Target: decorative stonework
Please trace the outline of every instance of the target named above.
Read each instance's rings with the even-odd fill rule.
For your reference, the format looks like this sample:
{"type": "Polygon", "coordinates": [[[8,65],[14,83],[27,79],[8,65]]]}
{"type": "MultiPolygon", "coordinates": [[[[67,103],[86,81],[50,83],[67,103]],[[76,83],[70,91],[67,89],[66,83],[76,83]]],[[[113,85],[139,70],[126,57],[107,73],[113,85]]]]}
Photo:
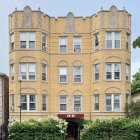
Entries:
{"type": "Polygon", "coordinates": [[[32,28],[32,12],[30,7],[28,6],[26,6],[23,11],[23,28],[32,28]]]}
{"type": "Polygon", "coordinates": [[[18,28],[18,18],[17,14],[19,13],[15,12],[14,17],[14,27],[17,28],[18,28]]]}
{"type": "Polygon", "coordinates": [[[38,12],[38,18],[37,22],[38,20],[38,26],[37,24],[38,28],[42,28],[42,13],[40,12],[38,12]]]}
{"type": "MultiPolygon", "coordinates": [[[[100,28],[103,28],[104,26],[104,15],[102,11],[99,13],[100,21],[100,28]]],[[[101,10],[103,10],[102,8],[101,10]]]]}
{"type": "Polygon", "coordinates": [[[123,21],[122,25],[125,29],[126,27],[126,15],[127,17],[125,10],[123,13],[123,18],[122,22],[123,21]]]}
{"type": "Polygon", "coordinates": [[[118,18],[117,7],[116,6],[112,6],[110,9],[109,18],[109,27],[112,28],[117,28],[118,24],[118,18]]]}
{"type": "Polygon", "coordinates": [[[74,14],[70,12],[67,14],[66,23],[66,33],[74,33],[75,31],[75,27],[74,14]]]}

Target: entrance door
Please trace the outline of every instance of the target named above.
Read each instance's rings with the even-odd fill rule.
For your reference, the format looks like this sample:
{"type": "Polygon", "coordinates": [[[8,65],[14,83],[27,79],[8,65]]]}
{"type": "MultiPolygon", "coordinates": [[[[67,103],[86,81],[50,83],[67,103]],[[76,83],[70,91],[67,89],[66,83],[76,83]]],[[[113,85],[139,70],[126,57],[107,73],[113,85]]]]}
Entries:
{"type": "Polygon", "coordinates": [[[71,121],[68,121],[67,134],[67,140],[77,140],[78,138],[78,126],[75,122],[71,121]]]}

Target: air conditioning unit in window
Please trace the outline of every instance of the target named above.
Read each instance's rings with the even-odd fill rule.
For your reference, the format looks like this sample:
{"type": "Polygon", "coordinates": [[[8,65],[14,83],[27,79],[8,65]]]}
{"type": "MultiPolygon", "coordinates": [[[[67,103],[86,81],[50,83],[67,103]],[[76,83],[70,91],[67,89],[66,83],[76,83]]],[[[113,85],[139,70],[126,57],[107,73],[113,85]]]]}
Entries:
{"type": "Polygon", "coordinates": [[[47,49],[47,47],[46,46],[42,46],[42,49],[46,51],[47,49]]]}
{"type": "Polygon", "coordinates": [[[80,112],[81,110],[81,108],[79,107],[75,107],[74,110],[76,112],[80,112]]]}

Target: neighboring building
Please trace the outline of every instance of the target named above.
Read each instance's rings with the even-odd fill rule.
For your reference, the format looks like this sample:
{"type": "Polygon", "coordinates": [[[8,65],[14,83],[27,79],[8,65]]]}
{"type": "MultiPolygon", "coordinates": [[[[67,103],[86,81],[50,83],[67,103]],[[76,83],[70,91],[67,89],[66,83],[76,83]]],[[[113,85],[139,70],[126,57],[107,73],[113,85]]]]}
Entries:
{"type": "Polygon", "coordinates": [[[83,118],[92,120],[110,118],[115,118],[124,116],[124,107],[129,95],[131,91],[130,69],[131,65],[131,45],[130,41],[131,31],[131,15],[124,9],[119,11],[114,5],[108,10],[102,10],[98,13],[88,17],[76,17],[72,12],[68,13],[66,17],[59,17],[57,18],[48,16],[39,10],[37,11],[32,11],[28,6],[22,11],[15,10],[12,14],[9,15],[9,39],[10,37],[9,52],[10,78],[10,119],[19,119],[20,94],[21,92],[21,119],[26,120],[32,118],[38,118],[47,119],[48,115],[58,116],[64,118],[83,118]],[[22,82],[18,81],[18,76],[22,76],[22,82]]]}
{"type": "Polygon", "coordinates": [[[4,138],[4,137],[6,130],[6,126],[8,125],[9,113],[9,80],[8,76],[2,73],[0,73],[0,139],[4,138]]]}
{"type": "Polygon", "coordinates": [[[138,90],[132,93],[131,94],[131,100],[135,102],[138,101],[140,101],[140,90],[138,90]]]}
{"type": "Polygon", "coordinates": [[[1,126],[3,124],[8,124],[9,114],[9,80],[8,76],[2,73],[0,73],[0,122],[1,126]]]}

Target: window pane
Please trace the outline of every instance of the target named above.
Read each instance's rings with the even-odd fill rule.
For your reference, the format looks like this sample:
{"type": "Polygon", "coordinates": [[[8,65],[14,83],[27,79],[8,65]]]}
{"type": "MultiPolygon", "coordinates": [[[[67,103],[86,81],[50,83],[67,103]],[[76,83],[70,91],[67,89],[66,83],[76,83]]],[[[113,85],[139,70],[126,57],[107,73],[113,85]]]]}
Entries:
{"type": "Polygon", "coordinates": [[[26,41],[20,41],[20,48],[26,48],[26,41]]]}
{"type": "Polygon", "coordinates": [[[114,79],[120,79],[120,64],[114,64],[114,70],[115,74],[114,75],[114,79]]]}
{"type": "Polygon", "coordinates": [[[27,110],[27,96],[25,95],[21,95],[20,101],[21,103],[21,110],[27,110]]]}
{"type": "Polygon", "coordinates": [[[20,33],[20,41],[26,41],[26,33],[24,32],[22,33],[20,33]]]}
{"type": "Polygon", "coordinates": [[[126,64],[126,80],[129,80],[129,64],[126,64]]]}
{"type": "Polygon", "coordinates": [[[29,41],[29,46],[30,50],[31,48],[35,48],[35,41],[29,41]]]}
{"type": "Polygon", "coordinates": [[[95,50],[98,49],[99,49],[99,34],[96,34],[94,39],[95,45],[95,50]]]}
{"type": "Polygon", "coordinates": [[[81,52],[81,38],[79,37],[75,37],[74,40],[74,52],[81,52]]]}
{"type": "Polygon", "coordinates": [[[14,94],[12,94],[11,97],[11,111],[14,111],[14,94]]]}
{"type": "Polygon", "coordinates": [[[111,95],[106,95],[106,111],[111,111],[112,110],[111,105],[111,95]]]}
{"type": "Polygon", "coordinates": [[[114,95],[114,111],[120,111],[120,95],[114,95]]]}
{"type": "Polygon", "coordinates": [[[65,96],[60,96],[60,111],[66,111],[67,109],[67,97],[65,96]]]}
{"type": "Polygon", "coordinates": [[[78,112],[81,111],[81,96],[74,96],[74,111],[78,112]]]}
{"type": "Polygon", "coordinates": [[[31,32],[29,32],[29,41],[35,41],[35,33],[31,32]]]}
{"type": "Polygon", "coordinates": [[[36,65],[32,63],[31,63],[27,66],[29,66],[29,80],[35,80],[35,67],[36,65]]]}
{"type": "Polygon", "coordinates": [[[62,67],[60,68],[59,69],[59,74],[62,75],[67,75],[67,68],[62,67]]]}
{"type": "Polygon", "coordinates": [[[95,81],[99,80],[99,64],[95,64],[94,67],[94,73],[95,81]]]}
{"type": "Polygon", "coordinates": [[[112,68],[111,64],[106,64],[106,79],[112,79],[112,68]]]}
{"type": "Polygon", "coordinates": [[[46,99],[47,101],[46,97],[48,97],[46,95],[42,95],[42,110],[44,111],[48,110],[47,109],[46,99]]]}
{"type": "Polygon", "coordinates": [[[37,96],[33,95],[29,95],[29,110],[36,110],[36,98],[35,97],[37,96]]]}
{"type": "Polygon", "coordinates": [[[46,81],[46,78],[47,68],[46,64],[42,64],[42,80],[46,81]]]}
{"type": "Polygon", "coordinates": [[[107,32],[106,36],[107,38],[107,48],[112,48],[112,33],[111,32],[107,32]]]}
{"type": "Polygon", "coordinates": [[[97,111],[99,110],[99,95],[94,95],[94,110],[97,111]]]}

